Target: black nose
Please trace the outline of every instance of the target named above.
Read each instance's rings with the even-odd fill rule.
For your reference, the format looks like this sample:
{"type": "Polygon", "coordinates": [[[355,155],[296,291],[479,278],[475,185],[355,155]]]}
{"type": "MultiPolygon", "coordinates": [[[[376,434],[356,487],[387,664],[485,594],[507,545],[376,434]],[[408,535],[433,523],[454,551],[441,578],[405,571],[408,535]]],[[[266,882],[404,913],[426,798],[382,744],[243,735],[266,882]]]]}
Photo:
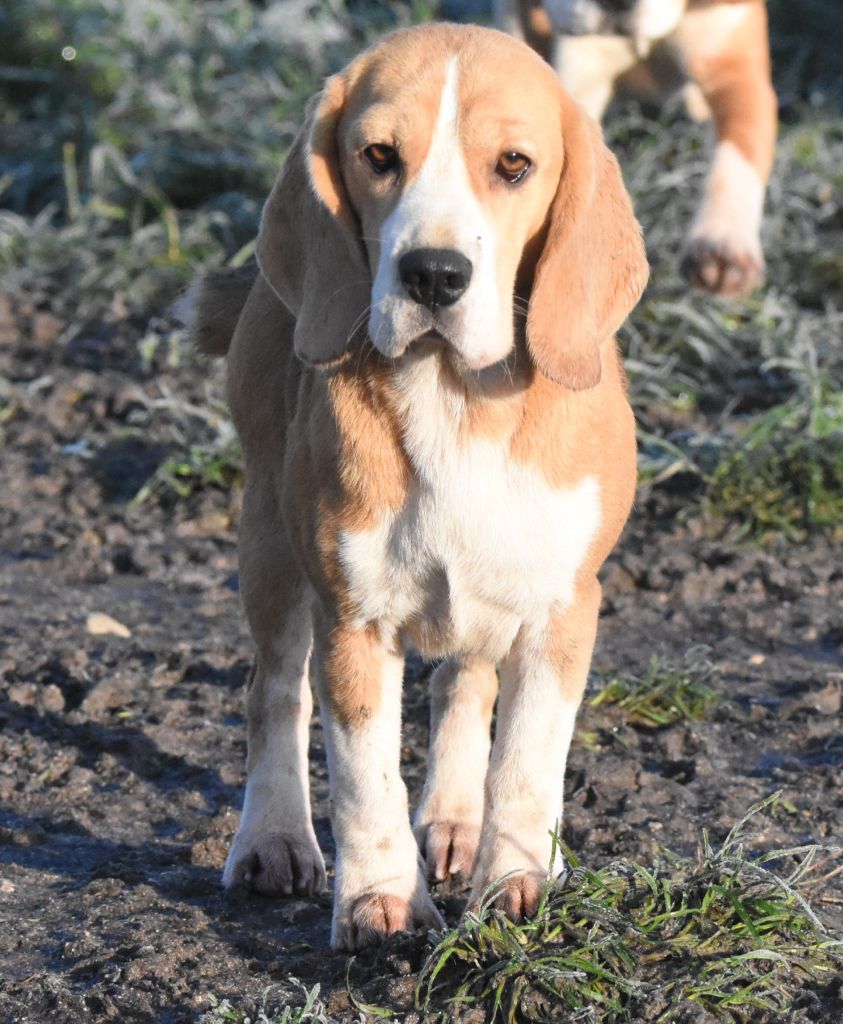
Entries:
{"type": "Polygon", "coordinates": [[[438,307],[450,306],[458,300],[467,289],[473,269],[471,261],[455,250],[424,248],[409,251],[400,258],[398,266],[400,279],[409,296],[416,302],[432,310],[438,307]]]}

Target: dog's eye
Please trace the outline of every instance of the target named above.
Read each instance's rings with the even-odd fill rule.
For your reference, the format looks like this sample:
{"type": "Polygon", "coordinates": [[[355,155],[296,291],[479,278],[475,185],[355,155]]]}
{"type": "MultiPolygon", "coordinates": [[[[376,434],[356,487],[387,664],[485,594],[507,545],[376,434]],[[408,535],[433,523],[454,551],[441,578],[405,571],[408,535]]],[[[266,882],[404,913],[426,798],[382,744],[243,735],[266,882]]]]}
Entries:
{"type": "Polygon", "coordinates": [[[498,175],[510,184],[519,183],[531,166],[531,160],[523,154],[513,151],[501,153],[495,169],[498,175]]]}
{"type": "Polygon", "coordinates": [[[399,163],[398,153],[395,148],[385,144],[373,144],[366,147],[363,151],[364,156],[374,172],[379,175],[383,175],[397,168],[399,163]]]}

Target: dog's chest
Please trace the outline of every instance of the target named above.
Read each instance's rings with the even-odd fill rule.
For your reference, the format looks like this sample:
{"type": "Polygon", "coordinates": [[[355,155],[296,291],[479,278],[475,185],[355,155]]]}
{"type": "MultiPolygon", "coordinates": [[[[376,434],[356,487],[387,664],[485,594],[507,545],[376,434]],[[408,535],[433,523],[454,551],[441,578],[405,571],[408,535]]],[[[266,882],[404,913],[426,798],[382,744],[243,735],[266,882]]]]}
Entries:
{"type": "Polygon", "coordinates": [[[409,454],[416,473],[403,506],[372,529],[341,534],[340,549],[344,571],[360,623],[376,621],[394,628],[398,634],[429,657],[461,652],[480,654],[499,659],[507,652],[522,622],[543,622],[552,606],[566,605],[572,600],[575,577],[597,532],[600,518],[600,498],[597,477],[585,475],[567,488],[552,490],[535,466],[513,462],[503,443],[482,439],[458,440],[446,415],[436,416],[420,405],[416,420],[410,418],[407,433],[409,454]]]}

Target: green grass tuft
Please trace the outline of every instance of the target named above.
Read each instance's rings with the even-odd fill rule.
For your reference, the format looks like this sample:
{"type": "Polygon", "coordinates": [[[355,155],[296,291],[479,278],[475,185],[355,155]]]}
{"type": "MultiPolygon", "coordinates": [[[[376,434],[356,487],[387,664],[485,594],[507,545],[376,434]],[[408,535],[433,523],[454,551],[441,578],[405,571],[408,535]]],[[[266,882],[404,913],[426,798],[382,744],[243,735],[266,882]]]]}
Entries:
{"type": "Polygon", "coordinates": [[[458,1020],[466,1015],[492,1022],[587,1020],[611,1023],[632,1020],[646,1007],[648,1020],[670,1023],[685,1004],[694,1003],[725,1021],[746,1022],[757,1020],[760,1011],[788,1012],[805,990],[832,982],[843,969],[843,944],[829,935],[797,888],[821,848],[814,846],[774,851],[755,858],[749,852],[748,821],[776,801],[777,793],[751,807],[716,848],[704,831],[697,861],[665,854],[648,867],[621,858],[595,871],[584,866],[561,844],[571,866],[561,883],[549,882],[534,920],[514,925],[493,908],[494,886],[486,895],[479,910],[439,940],[420,973],[416,1001],[430,1021],[458,1020]]]}
{"type": "Polygon", "coordinates": [[[665,662],[657,657],[653,657],[643,677],[626,679],[616,677],[609,680],[588,704],[594,708],[609,704],[614,705],[624,711],[631,722],[653,727],[665,727],[680,721],[701,720],[705,718],[711,706],[717,699],[717,694],[705,684],[715,670],[706,657],[707,648],[692,648],[678,664],[665,662]]]}
{"type": "Polygon", "coordinates": [[[772,535],[800,541],[810,533],[821,531],[843,532],[843,391],[835,389],[827,375],[816,373],[811,376],[799,395],[755,418],[730,453],[715,470],[711,477],[705,504],[707,512],[731,525],[736,539],[747,537],[762,540],[772,535]]]}
{"type": "Polygon", "coordinates": [[[211,1008],[199,1018],[198,1024],[258,1024],[332,1024],[323,1002],[319,999],[320,987],[317,983],[310,991],[294,979],[290,979],[292,983],[298,985],[304,998],[304,1003],[299,1006],[271,1006],[270,997],[273,989],[267,989],[264,995],[261,1009],[253,1016],[235,1008],[228,999],[219,1000],[214,996],[210,995],[211,1008]]]}
{"type": "Polygon", "coordinates": [[[234,439],[219,447],[205,447],[193,444],[177,456],[165,460],[134,498],[132,504],[137,506],[155,498],[165,505],[189,498],[198,491],[211,487],[226,491],[234,490],[242,485],[244,471],[239,443],[234,439]]]}

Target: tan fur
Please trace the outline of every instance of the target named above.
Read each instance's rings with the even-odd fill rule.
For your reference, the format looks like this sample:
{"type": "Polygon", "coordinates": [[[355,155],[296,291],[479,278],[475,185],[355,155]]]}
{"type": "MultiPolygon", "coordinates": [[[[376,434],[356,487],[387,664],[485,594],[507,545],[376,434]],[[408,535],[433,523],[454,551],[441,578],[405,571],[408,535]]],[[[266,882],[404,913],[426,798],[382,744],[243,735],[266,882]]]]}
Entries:
{"type": "Polygon", "coordinates": [[[731,141],[756,169],[762,182],[766,182],[772,166],[775,145],[777,104],[770,80],[770,63],[766,7],[762,2],[746,3],[746,16],[723,44],[715,49],[706,46],[705,40],[689,33],[682,36],[682,50],[689,74],[699,85],[711,111],[718,141],[731,141]]]}
{"type": "Polygon", "coordinates": [[[596,127],[584,120],[571,103],[563,108],[563,136],[567,141],[564,171],[550,215],[550,227],[536,271],[527,323],[527,343],[534,361],[544,374],[575,390],[594,387],[600,377],[600,343],[613,334],[643,291],[648,271],[641,258],[641,236],[614,157],[600,144],[596,127]]]}
{"type": "Polygon", "coordinates": [[[359,630],[347,625],[340,625],[331,630],[325,640],[324,667],[327,677],[333,681],[330,693],[332,707],[340,722],[350,727],[354,727],[371,716],[380,703],[380,677],[382,662],[382,648],[376,624],[372,623],[359,630]]]}
{"type": "MultiPolygon", "coordinates": [[[[535,865],[547,857],[548,830],[561,808],[561,779],[575,704],[584,685],[596,625],[599,590],[595,575],[629,514],[635,478],[634,428],[613,333],[641,293],[648,273],[641,238],[616,166],[596,130],[564,93],[550,70],[527,47],[491,30],[435,25],[395,34],[330,81],[314,103],[266,205],[258,247],[261,272],[241,309],[243,290],[225,290],[225,323],[240,313],[230,348],[228,394],[248,467],[241,536],[241,591],[260,655],[249,699],[250,790],[225,877],[267,891],[313,891],[325,873],[300,801],[307,788],[299,780],[291,793],[266,781],[300,741],[310,646],[330,756],[338,858],[333,944],[351,950],[395,929],[439,922],[417,869],[397,762],[397,692],[403,644],[449,660],[434,678],[431,780],[415,825],[436,877],[471,869],[479,846],[475,891],[509,868],[524,868],[518,912],[530,912],[535,865]],[[365,338],[365,317],[383,226],[401,195],[423,171],[446,81],[458,82],[457,146],[466,158],[468,188],[499,246],[495,285],[528,308],[506,359],[467,373],[446,342],[419,339],[397,358],[386,358],[365,338]],[[464,557],[473,540],[453,504],[472,500],[463,488],[487,486],[485,465],[502,489],[493,502],[520,502],[533,492],[541,506],[535,544],[550,544],[563,563],[545,579],[530,536],[515,538],[550,593],[544,605],[516,577],[490,578],[511,571],[495,549],[464,557]],[[379,132],[407,130],[404,174],[398,184],[368,176],[358,149],[379,132]],[[530,714],[551,760],[539,766],[532,797],[516,813],[512,758],[525,741],[530,714]],[[536,179],[522,192],[507,189],[493,173],[497,152],[516,144],[532,147],[536,179]],[[503,719],[516,729],[509,739],[500,725],[484,798],[483,775],[489,754],[489,722],[496,693],[495,658],[503,660],[503,719]],[[528,86],[535,104],[514,130],[500,116],[503,101],[515,112],[528,86]],[[524,831],[525,862],[500,829],[509,814],[524,831]],[[431,514],[427,503],[446,473],[456,474],[455,488],[431,514]],[[529,703],[541,694],[566,717],[558,728],[529,703]],[[464,773],[458,732],[477,761],[464,773]],[[542,510],[571,510],[557,528],[542,510]],[[286,707],[296,717],[296,730],[277,719],[286,707]],[[377,588],[399,586],[394,599],[377,588]],[[293,642],[299,661],[285,658],[293,642]]],[[[497,520],[511,532],[506,509],[477,507],[476,517],[497,520]]]]}

